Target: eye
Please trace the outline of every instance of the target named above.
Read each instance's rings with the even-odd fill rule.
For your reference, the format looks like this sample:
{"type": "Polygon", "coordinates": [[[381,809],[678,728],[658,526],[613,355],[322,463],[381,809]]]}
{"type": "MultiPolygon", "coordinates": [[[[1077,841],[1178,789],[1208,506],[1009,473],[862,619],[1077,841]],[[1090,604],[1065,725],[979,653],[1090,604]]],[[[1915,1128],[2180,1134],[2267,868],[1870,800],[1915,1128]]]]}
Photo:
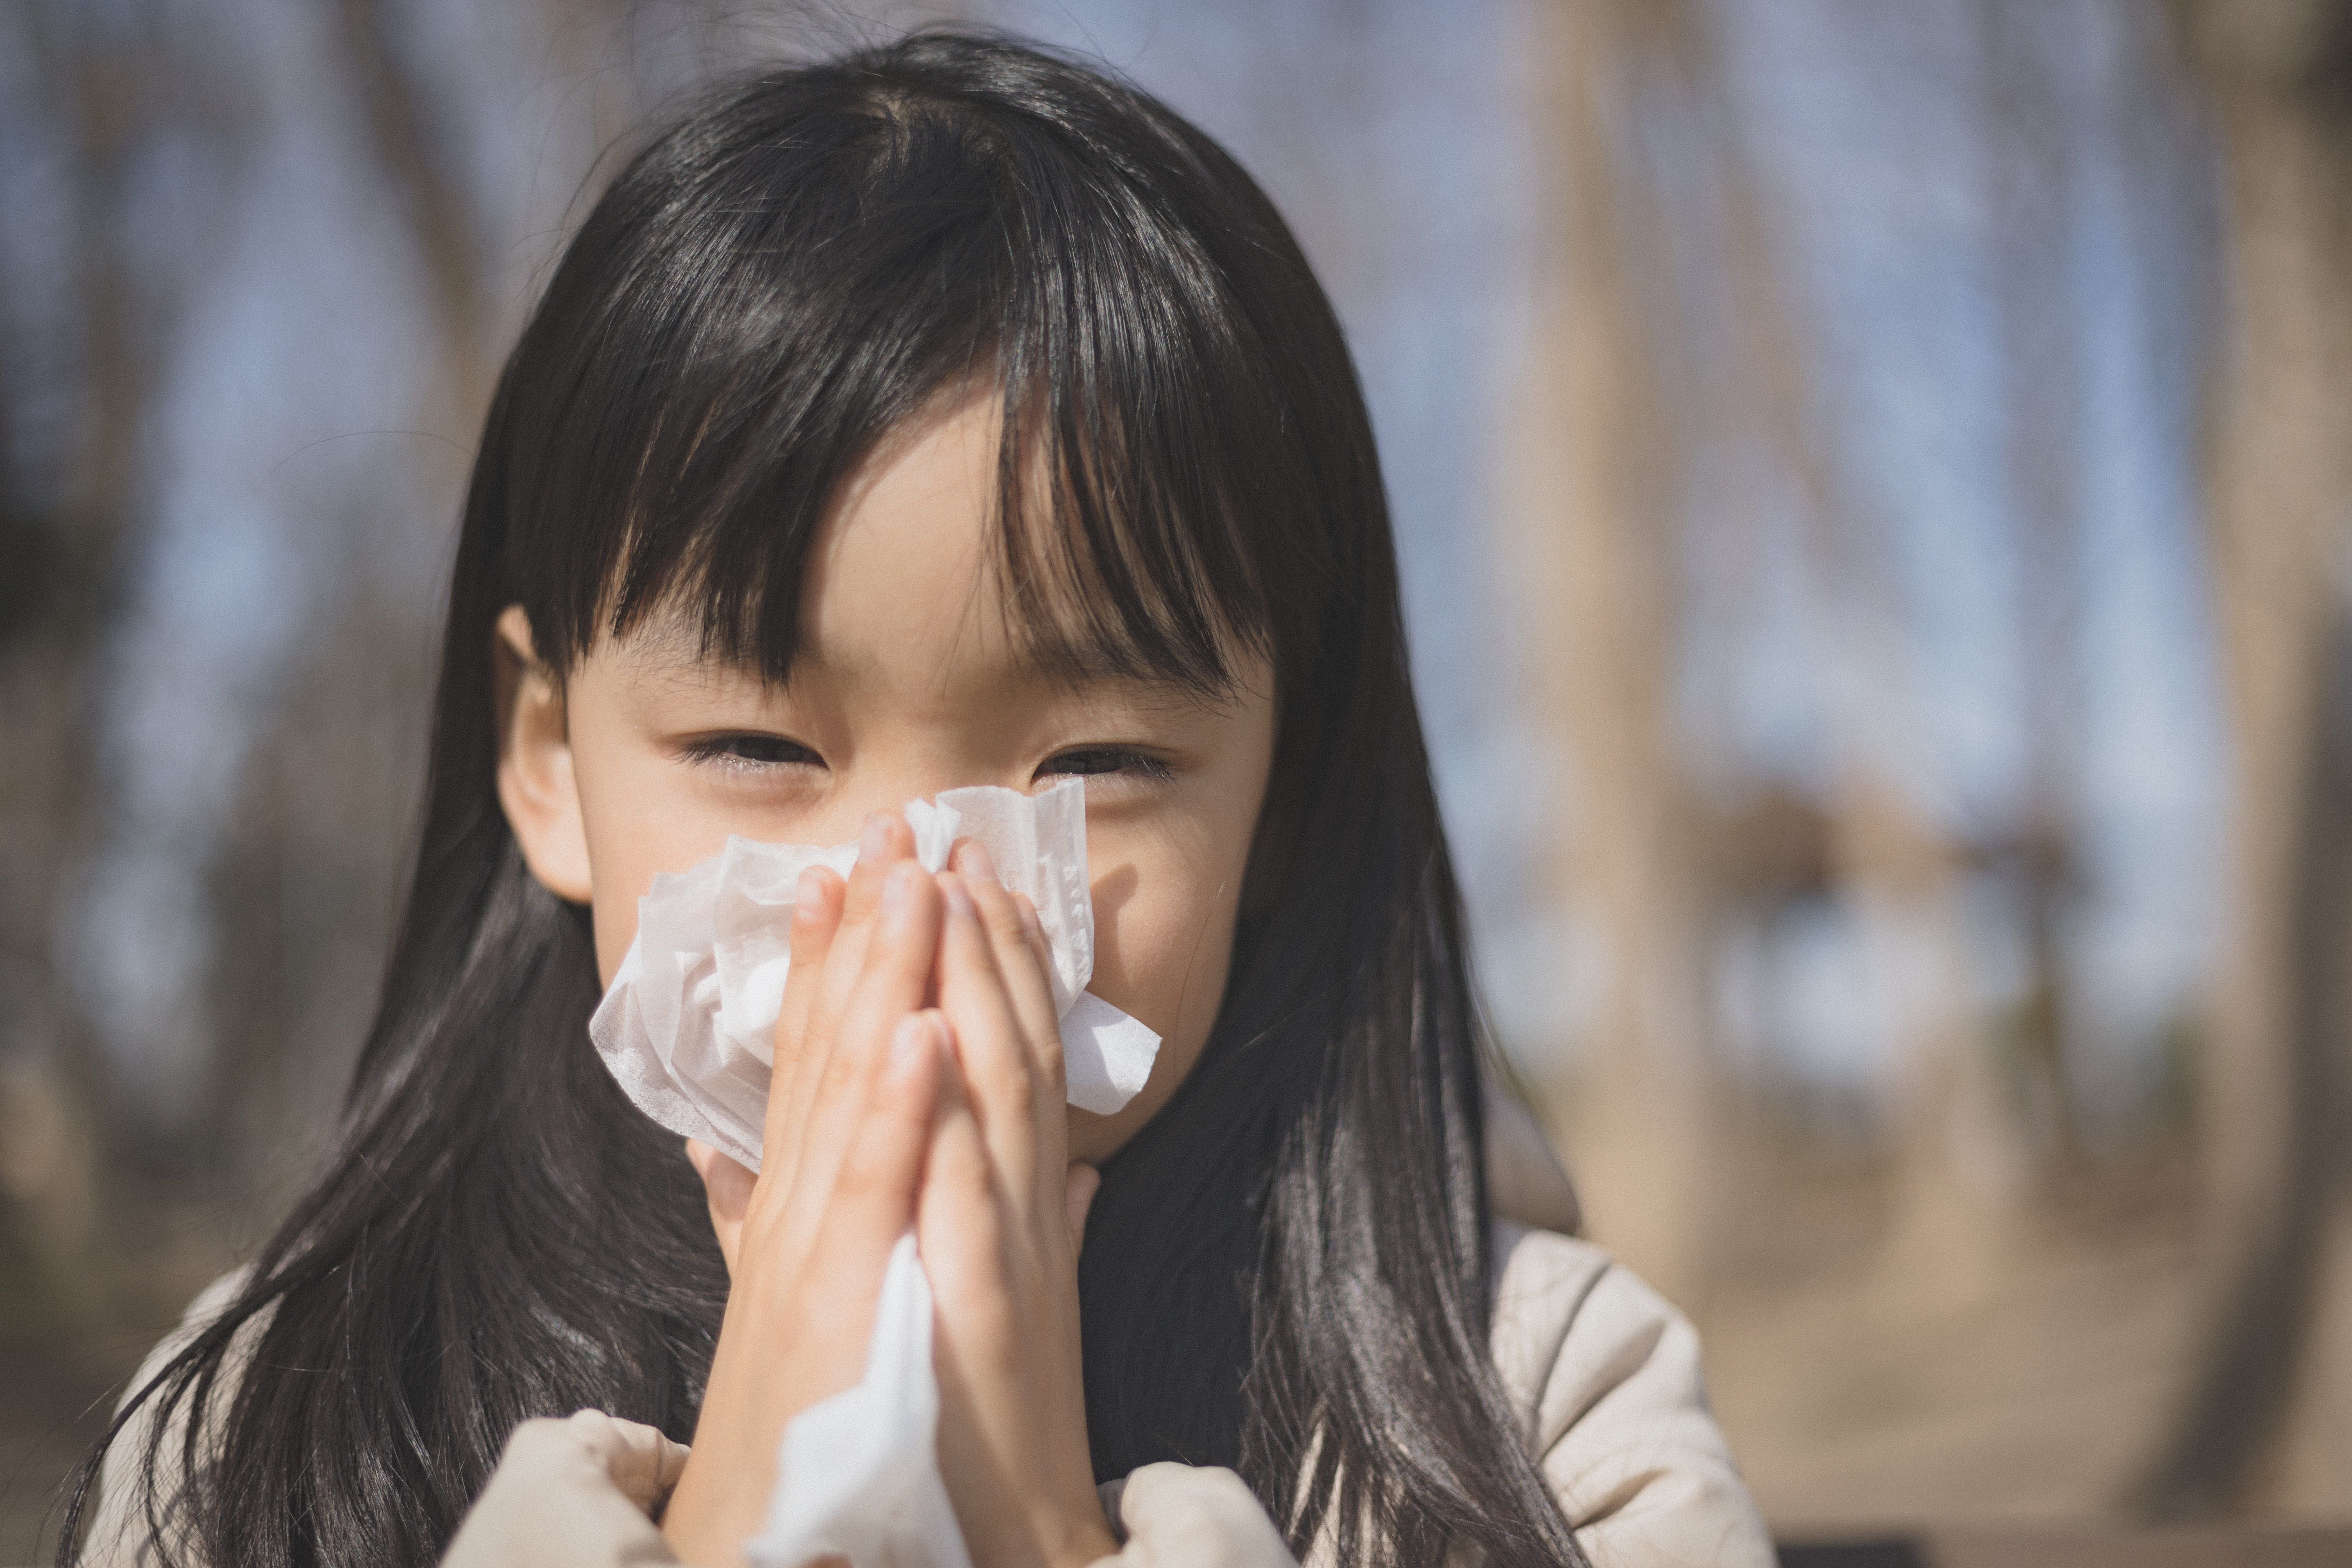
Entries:
{"type": "Polygon", "coordinates": [[[1125,773],[1158,782],[1172,779],[1174,771],[1164,759],[1128,747],[1099,746],[1077,748],[1054,755],[1038,767],[1036,777],[1066,776],[1093,777],[1125,773]]]}
{"type": "Polygon", "coordinates": [[[811,748],[784,737],[764,732],[730,732],[697,738],[685,745],[682,753],[688,761],[741,772],[761,772],[789,765],[824,767],[824,759],[811,748]]]}

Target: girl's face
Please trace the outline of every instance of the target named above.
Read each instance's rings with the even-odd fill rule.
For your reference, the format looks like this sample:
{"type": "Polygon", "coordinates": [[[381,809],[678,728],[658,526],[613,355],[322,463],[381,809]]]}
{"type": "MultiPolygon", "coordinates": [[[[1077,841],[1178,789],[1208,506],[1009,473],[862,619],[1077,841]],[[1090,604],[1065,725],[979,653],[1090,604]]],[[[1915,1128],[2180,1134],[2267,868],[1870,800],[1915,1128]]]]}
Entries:
{"type": "Polygon", "coordinates": [[[1237,691],[1214,706],[1171,687],[1119,678],[1072,679],[1043,673],[1024,658],[990,572],[1000,413],[993,398],[973,396],[902,429],[852,477],[826,519],[803,577],[803,647],[786,686],[701,656],[692,623],[656,620],[624,641],[604,640],[558,684],[532,658],[527,618],[515,607],[499,623],[503,719],[499,795],[533,874],[562,897],[591,905],[601,979],[608,984],[635,936],[638,901],[656,873],[681,871],[720,851],[730,834],[775,843],[836,844],[855,838],[866,816],[953,787],[986,784],[1030,791],[1066,773],[1085,776],[1097,958],[1089,989],[1160,1033],[1163,1043],[1146,1089],[1116,1116],[1069,1110],[1071,1157],[1099,1163],[1150,1118],[1196,1062],[1223,997],[1250,839],[1267,783],[1276,725],[1271,673],[1263,660],[1239,662],[1237,691]]]}

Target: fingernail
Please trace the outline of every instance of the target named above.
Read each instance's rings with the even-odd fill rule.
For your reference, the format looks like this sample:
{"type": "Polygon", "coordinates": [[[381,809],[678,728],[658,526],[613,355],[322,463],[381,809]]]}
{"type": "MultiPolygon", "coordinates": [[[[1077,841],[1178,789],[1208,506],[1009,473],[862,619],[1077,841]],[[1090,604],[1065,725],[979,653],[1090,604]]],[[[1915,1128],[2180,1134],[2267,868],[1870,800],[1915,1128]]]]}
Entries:
{"type": "Polygon", "coordinates": [[[942,892],[952,913],[959,916],[976,917],[976,906],[963,878],[960,876],[950,875],[940,879],[942,892]]]}
{"type": "Polygon", "coordinates": [[[984,845],[976,840],[969,840],[963,847],[961,870],[974,880],[993,882],[998,879],[992,859],[984,845]]]}
{"type": "Polygon", "coordinates": [[[813,917],[822,900],[824,882],[819,868],[814,866],[804,869],[795,880],[794,915],[813,917]]]}
{"type": "Polygon", "coordinates": [[[907,905],[911,890],[914,876],[919,868],[911,863],[903,863],[893,868],[886,878],[881,899],[881,909],[885,914],[896,913],[907,905]]]}
{"type": "Polygon", "coordinates": [[[1024,895],[1015,896],[1014,903],[1024,931],[1031,940],[1042,942],[1044,939],[1040,920],[1031,900],[1024,895]]]}
{"type": "Polygon", "coordinates": [[[891,818],[888,813],[877,812],[867,818],[862,827],[859,839],[858,858],[862,861],[877,860],[887,853],[889,847],[891,818]]]}

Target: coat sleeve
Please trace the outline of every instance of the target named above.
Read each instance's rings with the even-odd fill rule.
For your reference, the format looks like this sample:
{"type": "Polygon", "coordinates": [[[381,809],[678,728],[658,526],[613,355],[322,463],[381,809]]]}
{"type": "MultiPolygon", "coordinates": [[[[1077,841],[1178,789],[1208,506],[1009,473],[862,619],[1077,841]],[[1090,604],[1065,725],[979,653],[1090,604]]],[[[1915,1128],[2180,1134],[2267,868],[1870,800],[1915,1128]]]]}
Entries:
{"type": "Polygon", "coordinates": [[[1595,1568],[1773,1568],[1774,1549],[1706,1402],[1696,1332],[1685,1318],[1637,1278],[1589,1243],[1507,1224],[1496,1226],[1496,1256],[1503,1260],[1492,1335],[1496,1365],[1523,1419],[1531,1449],[1595,1568]]]}
{"type": "Polygon", "coordinates": [[[468,1512],[441,1562],[441,1568],[645,1568],[678,1563],[650,1518],[651,1511],[676,1484],[688,1451],[649,1426],[584,1409],[566,1419],[541,1418],[523,1422],[511,1434],[489,1481],[468,1512]]]}
{"type": "Polygon", "coordinates": [[[1106,1513],[1124,1541],[1119,1552],[1095,1564],[1093,1568],[1297,1568],[1291,1553],[1250,1488],[1232,1469],[1162,1462],[1143,1466],[1124,1479],[1102,1486],[1106,1513]]]}

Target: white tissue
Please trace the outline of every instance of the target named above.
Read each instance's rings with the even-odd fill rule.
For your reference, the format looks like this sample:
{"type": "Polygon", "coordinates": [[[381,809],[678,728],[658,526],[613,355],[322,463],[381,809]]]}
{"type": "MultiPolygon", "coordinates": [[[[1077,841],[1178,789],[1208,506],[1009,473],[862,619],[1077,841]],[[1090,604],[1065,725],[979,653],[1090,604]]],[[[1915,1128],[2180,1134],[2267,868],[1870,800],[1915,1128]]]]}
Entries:
{"type": "MultiPolygon", "coordinates": [[[[639,905],[638,932],[590,1024],[592,1040],[617,1080],[646,1114],[671,1131],[700,1140],[756,1171],[759,1167],[775,1026],[789,966],[788,931],[799,875],[820,863],[846,876],[856,860],[856,847],[777,846],[731,837],[723,852],[681,874],[656,876],[639,905]]],[[[1049,980],[1060,1024],[1069,1103],[1104,1115],[1120,1109],[1144,1085],[1160,1042],[1156,1033],[1084,989],[1092,974],[1095,934],[1086,856],[1084,783],[1069,777],[1034,796],[992,785],[951,790],[905,807],[921,865],[937,872],[958,838],[973,837],[986,847],[1004,885],[1031,898],[1052,952],[1049,980]]]]}
{"type": "Polygon", "coordinates": [[[970,1568],[970,1559],[939,1471],[935,1449],[939,1396],[931,1356],[933,1299],[910,1234],[901,1237],[889,1257],[861,1383],[808,1408],[789,1422],[779,1447],[778,1476],[763,1533],[742,1543],[751,1568],[795,1568],[830,1553],[844,1556],[856,1568],[970,1568]]]}

